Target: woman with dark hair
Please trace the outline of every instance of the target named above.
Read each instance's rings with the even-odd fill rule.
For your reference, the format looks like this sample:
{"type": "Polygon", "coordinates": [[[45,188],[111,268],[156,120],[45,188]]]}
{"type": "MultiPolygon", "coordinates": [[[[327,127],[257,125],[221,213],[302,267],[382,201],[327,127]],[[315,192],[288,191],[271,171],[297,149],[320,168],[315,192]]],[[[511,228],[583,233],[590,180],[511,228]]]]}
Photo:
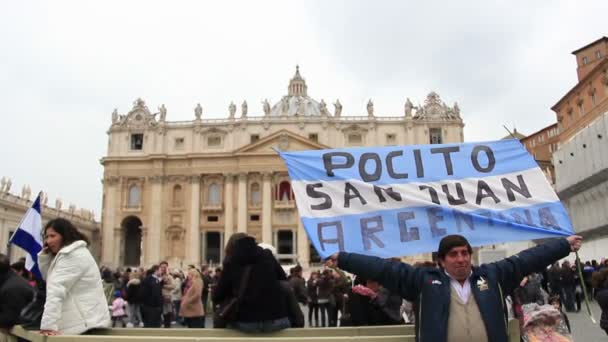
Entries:
{"type": "Polygon", "coordinates": [[[290,322],[288,318],[287,304],[285,296],[280,296],[281,290],[279,280],[286,280],[286,274],[273,256],[271,252],[257,245],[254,238],[243,233],[238,233],[231,236],[226,247],[222,274],[213,293],[213,303],[224,303],[227,299],[237,297],[243,285],[244,292],[238,303],[238,309],[235,321],[228,322],[228,326],[245,332],[255,333],[275,331],[290,327],[290,322]],[[245,275],[249,276],[245,280],[245,275]]]}
{"type": "Polygon", "coordinates": [[[592,284],[596,292],[596,299],[602,311],[600,322],[600,326],[608,335],[608,268],[604,268],[599,271],[594,273],[592,277],[592,284]]]}
{"type": "Polygon", "coordinates": [[[38,255],[39,268],[47,284],[46,300],[41,323],[40,333],[48,336],[62,334],[74,335],[83,333],[93,328],[110,328],[111,321],[98,267],[93,257],[87,248],[88,240],[83,234],[79,232],[71,222],[65,219],[59,218],[49,221],[44,227],[44,247],[38,255]]]}

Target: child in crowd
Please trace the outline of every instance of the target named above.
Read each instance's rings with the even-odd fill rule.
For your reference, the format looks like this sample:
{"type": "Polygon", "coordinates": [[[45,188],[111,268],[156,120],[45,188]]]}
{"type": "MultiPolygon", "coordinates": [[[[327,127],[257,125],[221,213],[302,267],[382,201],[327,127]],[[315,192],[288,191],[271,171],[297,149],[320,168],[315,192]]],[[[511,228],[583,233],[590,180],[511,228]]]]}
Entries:
{"type": "Polygon", "coordinates": [[[127,320],[127,316],[125,312],[125,308],[128,303],[123,299],[120,291],[114,291],[114,299],[111,306],[112,315],[112,327],[114,327],[119,320],[122,324],[122,327],[126,327],[127,320]]]}
{"type": "Polygon", "coordinates": [[[548,304],[552,305],[554,308],[560,312],[562,320],[565,324],[567,328],[569,333],[572,333],[569,321],[568,316],[563,312],[560,299],[559,296],[553,296],[548,299],[548,304]]]}

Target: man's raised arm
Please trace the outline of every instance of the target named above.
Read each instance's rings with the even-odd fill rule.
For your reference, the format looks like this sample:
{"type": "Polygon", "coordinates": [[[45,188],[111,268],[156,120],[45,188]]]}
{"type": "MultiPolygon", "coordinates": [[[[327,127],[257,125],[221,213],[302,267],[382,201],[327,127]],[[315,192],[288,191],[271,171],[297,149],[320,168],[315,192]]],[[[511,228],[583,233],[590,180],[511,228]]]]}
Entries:
{"type": "Polygon", "coordinates": [[[391,291],[399,294],[407,300],[414,301],[418,295],[419,291],[419,285],[422,280],[422,272],[408,264],[384,259],[376,257],[352,253],[341,252],[333,255],[327,259],[326,265],[330,267],[336,267],[365,278],[375,280],[391,291]]]}

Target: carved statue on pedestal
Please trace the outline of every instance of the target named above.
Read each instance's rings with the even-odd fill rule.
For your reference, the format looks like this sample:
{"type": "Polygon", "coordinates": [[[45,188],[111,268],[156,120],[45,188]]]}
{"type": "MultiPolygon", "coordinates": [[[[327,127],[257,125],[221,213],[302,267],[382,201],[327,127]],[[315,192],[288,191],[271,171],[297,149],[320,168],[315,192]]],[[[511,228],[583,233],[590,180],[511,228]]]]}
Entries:
{"type": "Polygon", "coordinates": [[[118,120],[119,116],[116,108],[115,108],[112,113],[112,124],[114,124],[118,122],[118,120]]]}
{"type": "Polygon", "coordinates": [[[327,109],[327,106],[323,99],[320,101],[319,108],[321,115],[326,116],[328,116],[329,113],[327,109]]]}
{"type": "Polygon", "coordinates": [[[456,118],[460,118],[460,109],[457,103],[458,102],[455,102],[453,107],[453,111],[456,118]]]}
{"type": "Polygon", "coordinates": [[[55,202],[55,208],[57,211],[61,211],[62,206],[62,202],[60,198],[57,198],[55,202]]]}
{"type": "Polygon", "coordinates": [[[198,120],[200,120],[202,115],[203,109],[199,102],[194,110],[195,114],[195,118],[198,120]]]}
{"type": "Polygon", "coordinates": [[[298,98],[297,101],[297,109],[296,114],[299,115],[304,115],[306,114],[306,110],[307,100],[303,98],[298,98]]]}
{"type": "Polygon", "coordinates": [[[248,107],[246,100],[244,101],[243,102],[241,108],[242,106],[242,113],[241,117],[243,118],[247,117],[248,107]]]}
{"type": "Polygon", "coordinates": [[[371,99],[370,98],[367,104],[367,110],[369,118],[374,116],[374,105],[371,99]]]}
{"type": "Polygon", "coordinates": [[[234,118],[237,109],[235,104],[233,103],[235,102],[231,102],[229,106],[229,118],[234,118]]]}
{"type": "Polygon", "coordinates": [[[4,191],[4,189],[6,185],[6,177],[3,176],[0,181],[0,193],[3,193],[4,191]]]}
{"type": "Polygon", "coordinates": [[[287,115],[289,110],[289,104],[288,99],[287,97],[283,97],[281,101],[281,111],[282,115],[287,115]]]}
{"type": "Polygon", "coordinates": [[[342,106],[339,100],[338,98],[334,104],[335,111],[334,114],[335,117],[340,117],[342,110],[342,106]]]}
{"type": "Polygon", "coordinates": [[[159,108],[160,117],[160,121],[163,122],[166,120],[166,116],[167,112],[166,108],[164,104],[162,104],[159,108]]]}
{"type": "Polygon", "coordinates": [[[270,105],[267,99],[266,99],[262,102],[263,104],[263,111],[265,115],[266,116],[270,115],[271,109],[270,105]]]}
{"type": "Polygon", "coordinates": [[[411,117],[412,113],[412,108],[414,107],[412,103],[408,97],[404,106],[405,116],[407,117],[411,117]]]}
{"type": "Polygon", "coordinates": [[[28,200],[30,199],[31,194],[31,190],[29,186],[28,185],[24,185],[22,188],[21,195],[22,198],[28,200]]]}

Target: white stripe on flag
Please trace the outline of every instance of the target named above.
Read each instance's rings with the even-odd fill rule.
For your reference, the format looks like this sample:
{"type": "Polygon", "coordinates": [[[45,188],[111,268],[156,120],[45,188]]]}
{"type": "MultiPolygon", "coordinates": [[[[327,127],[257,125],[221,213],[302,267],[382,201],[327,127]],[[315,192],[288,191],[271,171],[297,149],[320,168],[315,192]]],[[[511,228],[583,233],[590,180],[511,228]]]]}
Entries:
{"type": "Polygon", "coordinates": [[[34,238],[36,242],[38,242],[42,246],[43,244],[41,234],[41,228],[42,224],[41,215],[34,209],[30,208],[26,213],[18,229],[20,229],[26,232],[34,238]]]}
{"type": "Polygon", "coordinates": [[[549,202],[555,202],[559,200],[540,168],[536,168],[520,171],[514,173],[491,176],[483,178],[447,180],[437,182],[384,185],[379,186],[384,189],[390,188],[401,195],[402,201],[393,200],[385,191],[381,192],[386,201],[380,202],[379,197],[374,191],[374,185],[356,180],[324,181],[293,181],[292,184],[301,217],[312,217],[319,218],[361,214],[383,210],[436,205],[432,201],[428,190],[421,190],[419,186],[429,186],[435,189],[442,207],[458,209],[463,212],[468,212],[482,209],[499,211],[509,209],[526,207],[549,202]],[[321,183],[323,187],[316,188],[317,191],[328,194],[332,200],[332,208],[323,210],[311,210],[311,205],[321,204],[324,200],[320,198],[312,198],[307,195],[307,184],[321,183]],[[526,198],[514,190],[515,201],[509,201],[506,190],[502,182],[504,178],[519,187],[518,176],[522,177],[530,193],[530,198],[526,198]],[[500,201],[498,204],[490,197],[484,198],[479,205],[475,204],[478,191],[478,180],[486,183],[500,201]],[[467,203],[458,205],[449,205],[447,196],[442,189],[442,185],[447,184],[449,192],[452,197],[458,197],[455,183],[460,183],[467,203]],[[350,199],[349,208],[344,207],[345,183],[349,183],[358,190],[361,196],[368,202],[364,205],[358,198],[350,199]]]}

